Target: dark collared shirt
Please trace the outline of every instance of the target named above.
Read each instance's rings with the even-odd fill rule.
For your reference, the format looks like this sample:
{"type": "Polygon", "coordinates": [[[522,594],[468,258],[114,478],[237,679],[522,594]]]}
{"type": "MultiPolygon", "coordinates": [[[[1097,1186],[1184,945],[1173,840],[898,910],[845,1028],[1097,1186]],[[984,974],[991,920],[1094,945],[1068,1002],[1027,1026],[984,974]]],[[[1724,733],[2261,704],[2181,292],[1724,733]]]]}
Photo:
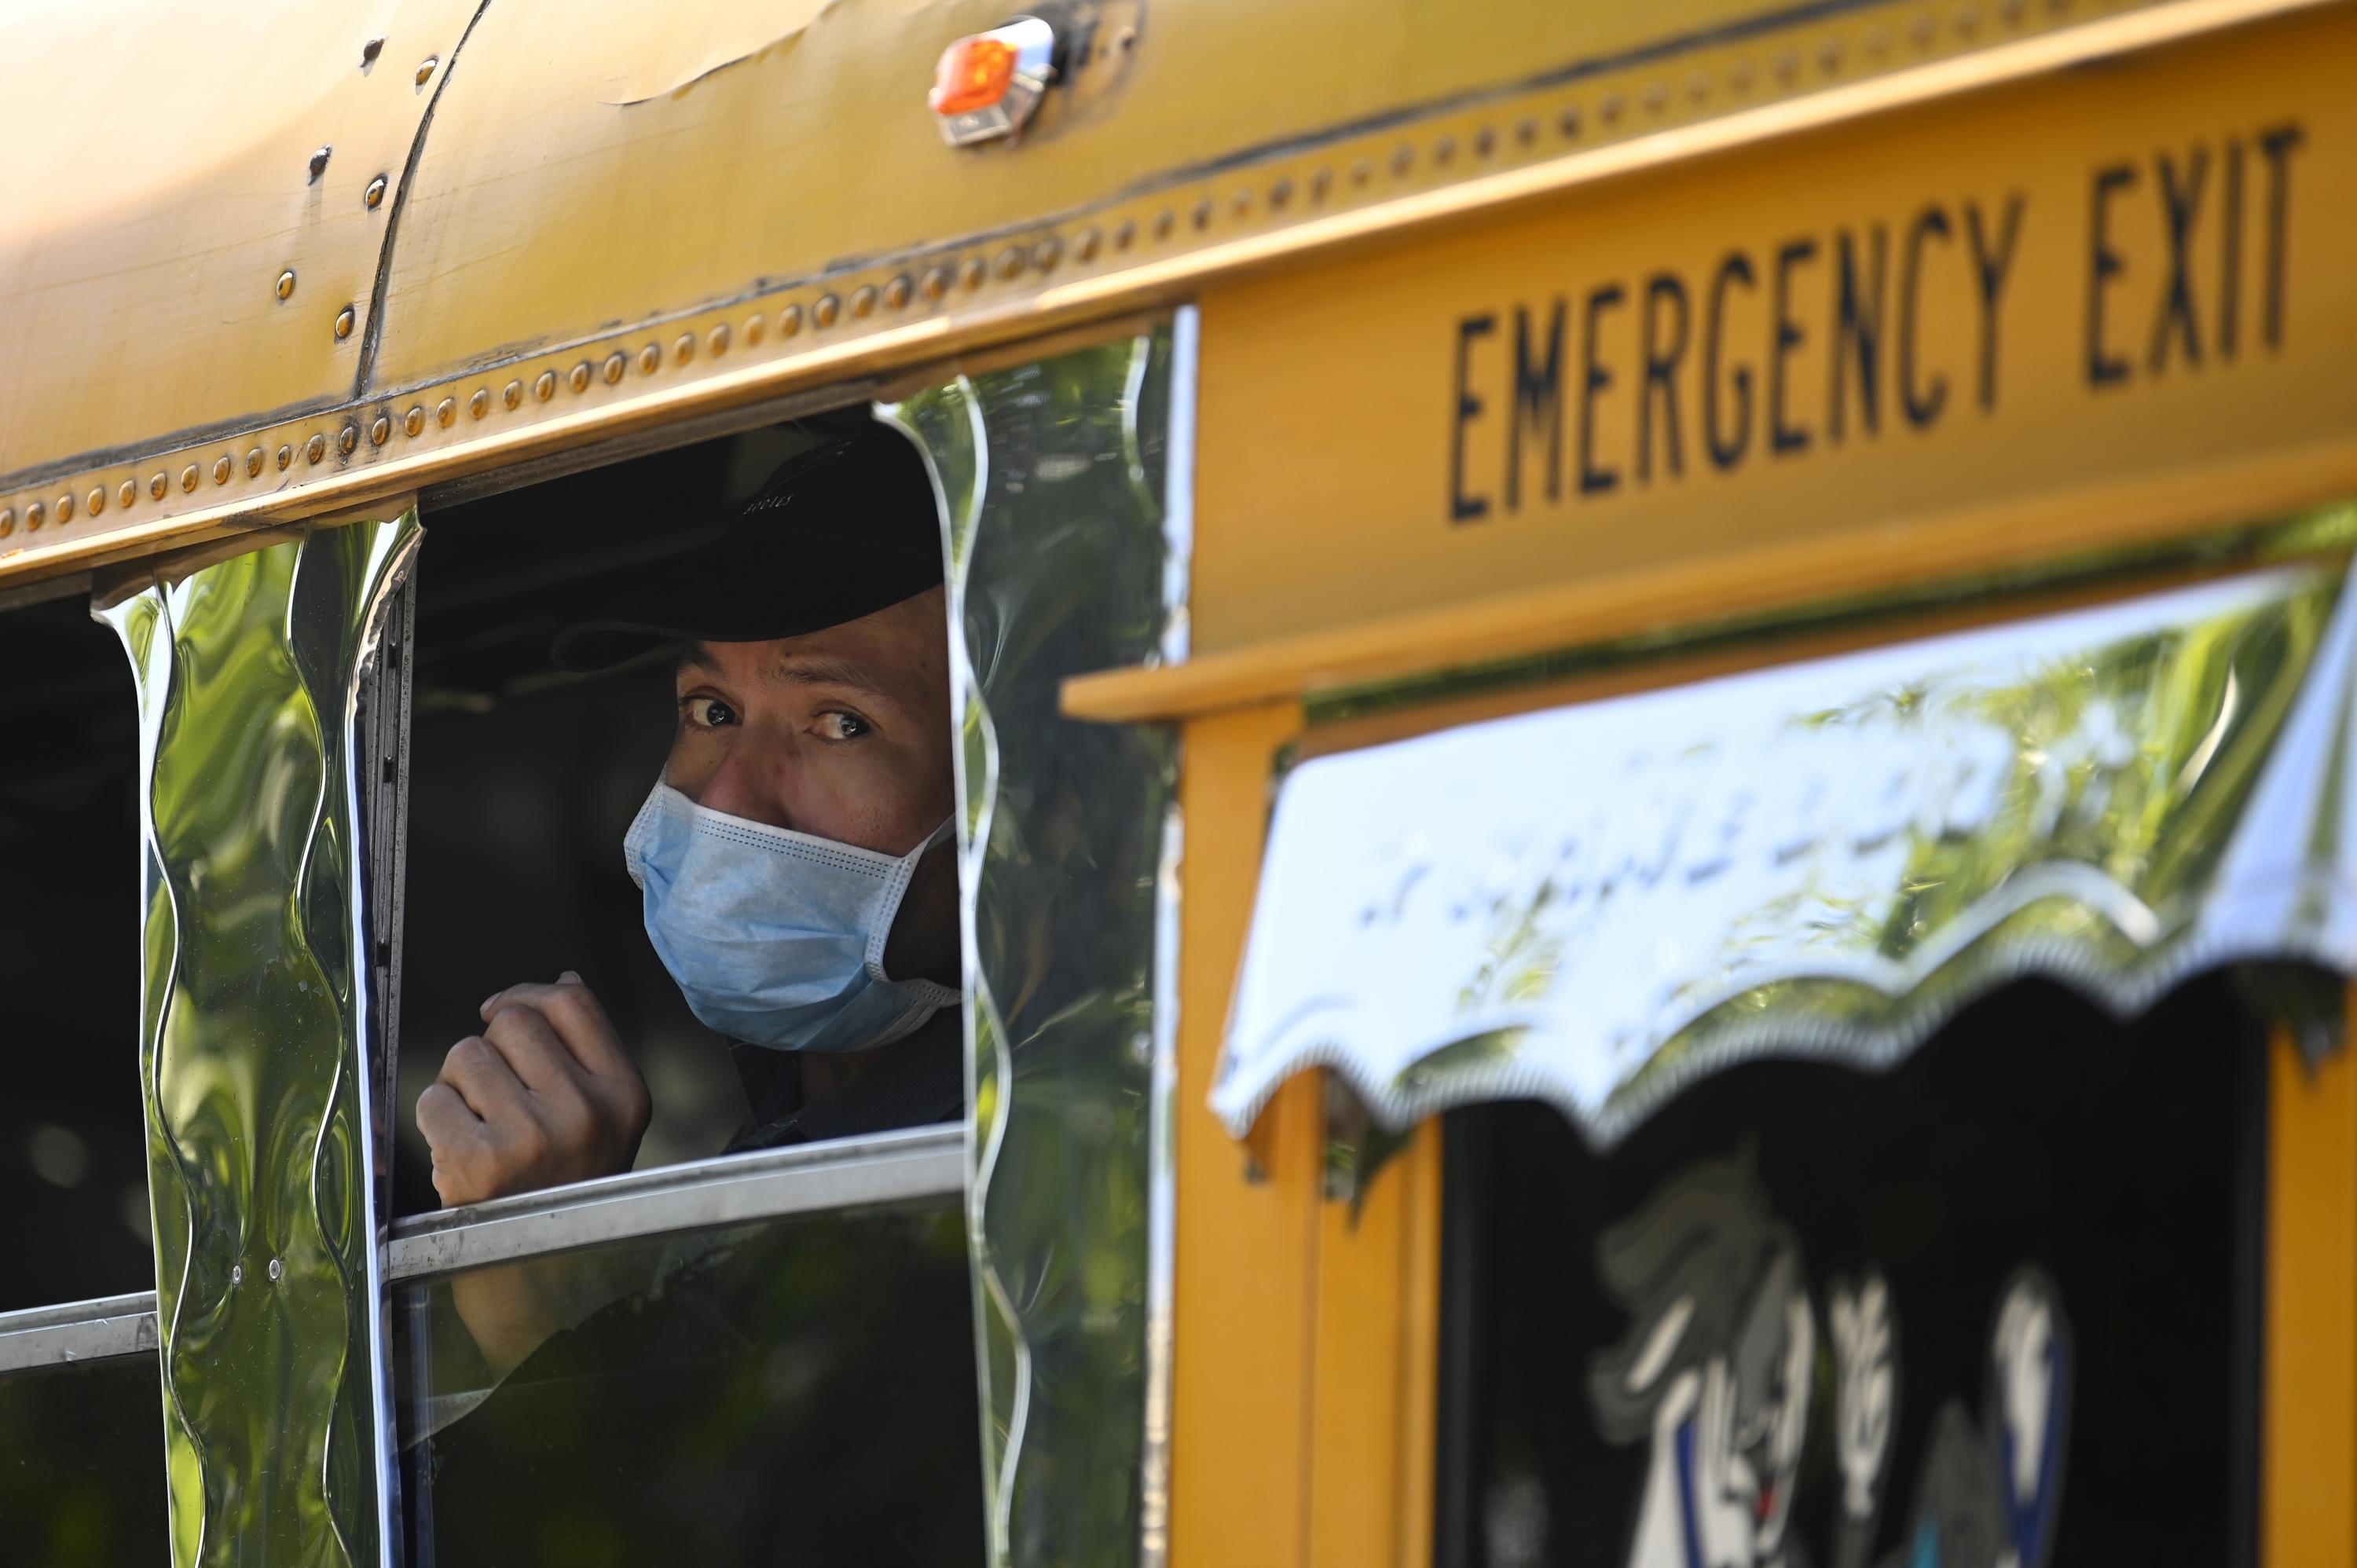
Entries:
{"type": "Polygon", "coordinates": [[[963,1034],[961,1009],[944,1008],[904,1040],[886,1048],[875,1066],[832,1095],[813,1103],[804,1099],[802,1054],[732,1041],[732,1058],[747,1094],[751,1116],[726,1146],[726,1153],[825,1140],[960,1120],[964,1109],[963,1034]]]}
{"type": "MultiPolygon", "coordinates": [[[[580,1560],[576,1542],[594,1542],[614,1563],[770,1563],[923,1568],[982,1560],[984,1546],[972,1301],[954,1212],[931,1217],[809,1216],[735,1230],[715,1252],[554,1337],[463,1421],[404,1450],[408,1526],[443,1568],[511,1568],[580,1560]]],[[[731,1151],[805,1143],[959,1120],[963,1111],[963,1031],[958,1010],[947,1009],[831,1097],[807,1102],[796,1055],[741,1045],[732,1047],[752,1112],[731,1151]]]]}

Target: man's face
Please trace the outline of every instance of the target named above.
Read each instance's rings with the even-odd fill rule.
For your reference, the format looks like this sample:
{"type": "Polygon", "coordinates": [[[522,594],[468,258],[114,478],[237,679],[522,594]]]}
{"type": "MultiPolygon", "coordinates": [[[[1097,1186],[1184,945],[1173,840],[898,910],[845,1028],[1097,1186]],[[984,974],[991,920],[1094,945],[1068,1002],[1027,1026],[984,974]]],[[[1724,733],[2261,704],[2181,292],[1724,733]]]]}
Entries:
{"type": "MultiPolygon", "coordinates": [[[[808,634],[765,642],[702,642],[683,658],[676,671],[677,729],[663,777],[669,785],[711,811],[890,854],[907,854],[952,812],[954,794],[944,607],[939,588],[855,620],[808,634]]],[[[885,962],[893,978],[955,978],[954,857],[929,854],[909,890],[885,962]]]]}

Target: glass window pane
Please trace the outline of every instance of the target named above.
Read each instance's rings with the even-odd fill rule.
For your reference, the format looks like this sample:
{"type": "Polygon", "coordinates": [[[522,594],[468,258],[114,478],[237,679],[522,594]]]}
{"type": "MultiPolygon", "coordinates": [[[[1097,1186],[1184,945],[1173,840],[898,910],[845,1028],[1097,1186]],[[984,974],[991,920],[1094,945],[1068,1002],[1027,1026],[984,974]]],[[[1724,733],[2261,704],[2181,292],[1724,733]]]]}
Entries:
{"type": "Polygon", "coordinates": [[[1608,1154],[1589,1150],[1558,1111],[1525,1101],[1453,1112],[1448,1123],[1438,1564],[1620,1564],[1668,1560],[1688,1528],[1714,1530],[1733,1561],[1826,1563],[2244,1562],[2255,1537],[2257,1195],[2264,1036],[2233,983],[2210,977],[2126,1025],[2053,985],[2018,984],[1972,1009],[1887,1073],[1813,1062],[1753,1060],[1695,1084],[1608,1154]]]}
{"type": "Polygon", "coordinates": [[[115,1568],[119,1564],[169,1563],[162,1406],[156,1355],[149,1353],[35,1368],[0,1375],[0,1563],[57,1568],[115,1568]]]}
{"type": "Polygon", "coordinates": [[[137,714],[129,671],[114,634],[91,618],[87,596],[75,595],[0,614],[0,668],[39,674],[0,688],[0,994],[7,997],[11,1083],[0,1104],[0,1309],[5,1311],[149,1289],[155,1285],[139,1081],[139,843],[136,801],[137,714]]]}
{"type": "Polygon", "coordinates": [[[410,1558],[416,1564],[581,1565],[768,1561],[956,1563],[984,1560],[973,1309],[961,1216],[954,1198],[927,1203],[799,1217],[695,1235],[638,1239],[466,1273],[395,1292],[396,1370],[410,1558]]]}

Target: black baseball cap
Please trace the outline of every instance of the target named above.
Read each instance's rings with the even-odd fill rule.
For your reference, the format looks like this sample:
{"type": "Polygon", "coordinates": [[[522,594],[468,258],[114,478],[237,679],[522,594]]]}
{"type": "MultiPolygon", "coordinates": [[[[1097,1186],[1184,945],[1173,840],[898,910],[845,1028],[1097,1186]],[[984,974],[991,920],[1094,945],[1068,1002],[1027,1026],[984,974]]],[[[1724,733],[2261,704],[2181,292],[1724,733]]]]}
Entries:
{"type": "Polygon", "coordinates": [[[943,582],[942,533],[932,484],[915,445],[895,429],[870,423],[836,435],[780,466],[713,540],[606,602],[595,618],[566,627],[555,639],[551,657],[563,669],[584,672],[607,669],[662,648],[691,641],[760,641],[799,635],[859,618],[943,582]]]}

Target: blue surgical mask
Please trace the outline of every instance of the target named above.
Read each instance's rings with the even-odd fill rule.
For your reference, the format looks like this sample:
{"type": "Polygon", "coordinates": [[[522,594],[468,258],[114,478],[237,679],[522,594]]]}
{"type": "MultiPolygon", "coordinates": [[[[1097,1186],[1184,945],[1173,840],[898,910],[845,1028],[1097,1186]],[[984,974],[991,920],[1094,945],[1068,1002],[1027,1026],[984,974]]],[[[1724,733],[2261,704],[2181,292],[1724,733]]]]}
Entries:
{"type": "Polygon", "coordinates": [[[907,1036],[940,1008],[960,1002],[960,992],[931,982],[888,979],[882,959],[890,929],[920,858],[951,831],[949,820],[908,854],[897,857],[716,812],[658,781],[625,838],[626,865],[643,895],[644,923],[655,949],[701,1022],[732,1038],[780,1049],[847,1051],[878,1047],[907,1036]]]}

